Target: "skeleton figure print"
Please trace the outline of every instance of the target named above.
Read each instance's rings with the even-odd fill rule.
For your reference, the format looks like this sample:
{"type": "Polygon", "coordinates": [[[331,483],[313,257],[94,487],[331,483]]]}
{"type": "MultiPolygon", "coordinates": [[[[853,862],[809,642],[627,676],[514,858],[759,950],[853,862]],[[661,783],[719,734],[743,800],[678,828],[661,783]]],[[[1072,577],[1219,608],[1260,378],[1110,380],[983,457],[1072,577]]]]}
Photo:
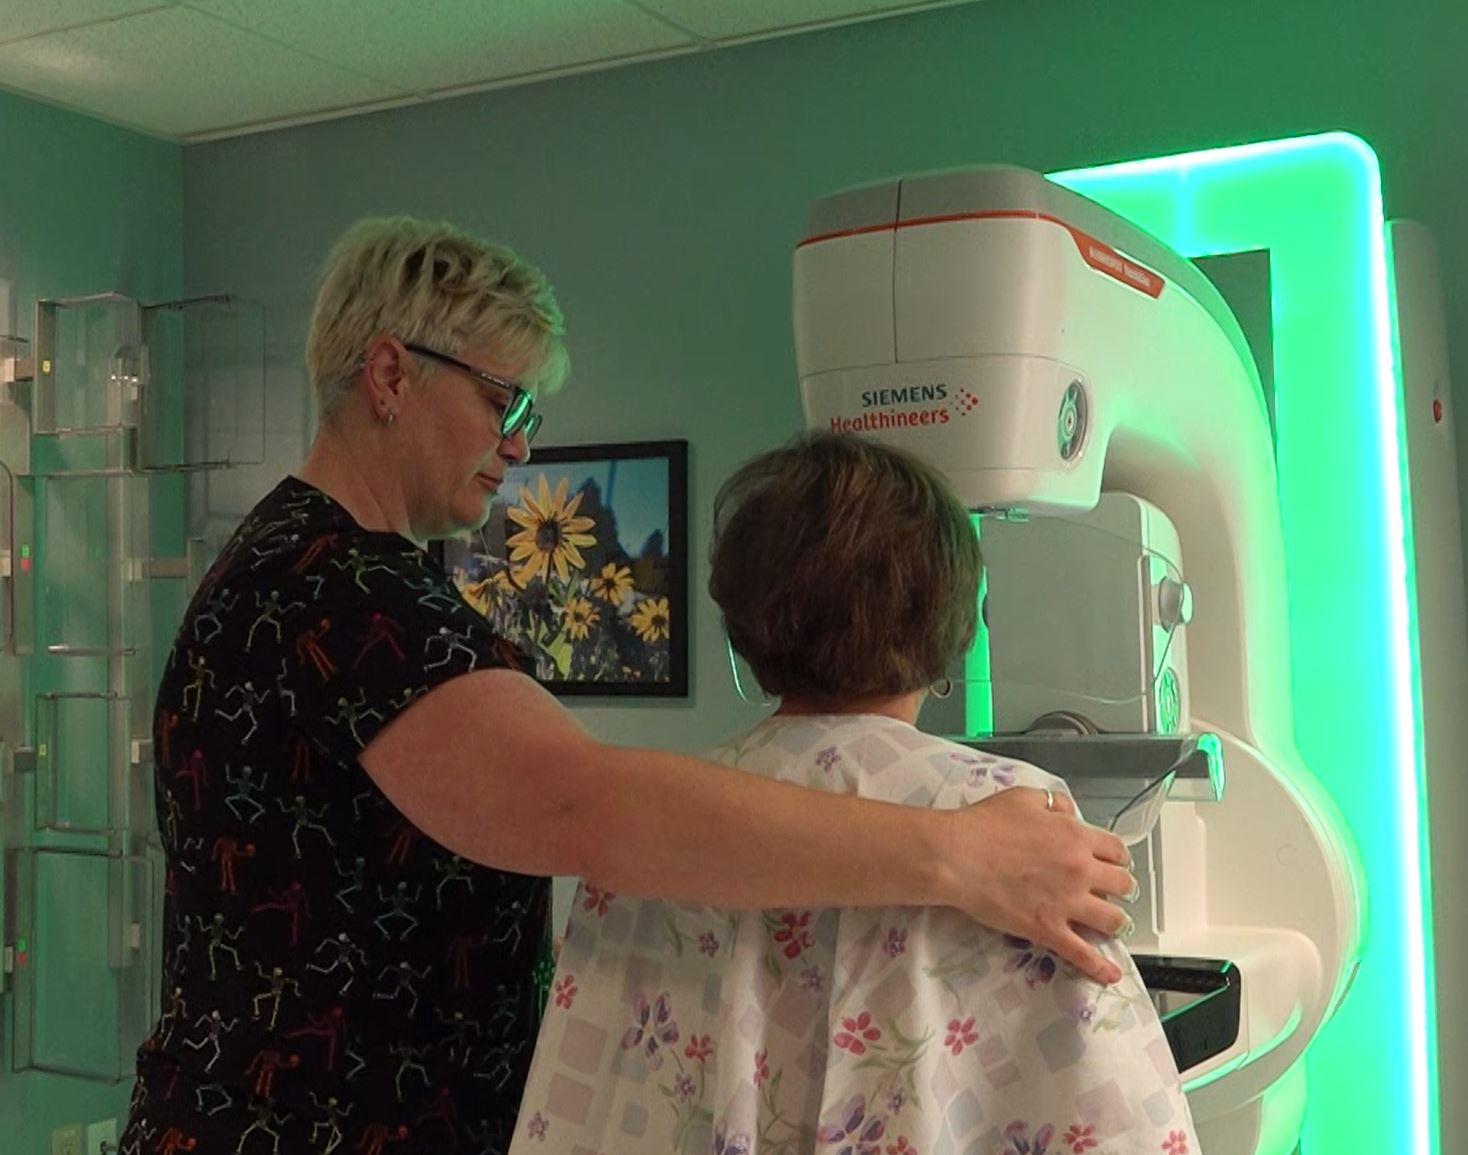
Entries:
{"type": "Polygon", "coordinates": [[[542,1009],[548,950],[549,880],[486,869],[439,846],[392,806],[359,765],[358,755],[393,718],[438,684],[474,670],[515,665],[515,654],[460,597],[434,560],[400,535],[363,530],[332,498],[290,477],[256,506],[204,580],[182,624],[159,690],[155,724],[155,796],[169,876],[160,1022],[139,1053],[138,1084],[119,1151],[249,1155],[495,1152],[508,1142],[542,1009]]]}

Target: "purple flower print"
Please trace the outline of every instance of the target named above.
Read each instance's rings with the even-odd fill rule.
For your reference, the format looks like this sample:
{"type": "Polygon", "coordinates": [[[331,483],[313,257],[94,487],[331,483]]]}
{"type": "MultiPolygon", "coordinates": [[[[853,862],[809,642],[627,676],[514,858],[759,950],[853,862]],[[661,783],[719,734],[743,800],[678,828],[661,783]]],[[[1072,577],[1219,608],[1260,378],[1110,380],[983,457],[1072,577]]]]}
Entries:
{"type": "Polygon", "coordinates": [[[1006,766],[1002,764],[997,766],[989,765],[982,765],[972,766],[967,777],[967,784],[973,788],[982,785],[986,779],[990,780],[997,786],[1006,788],[1014,785],[1015,779],[1013,771],[1006,766]]]}
{"type": "Polygon", "coordinates": [[[903,954],[907,948],[907,930],[900,928],[889,928],[884,945],[885,952],[894,959],[903,954]]]}
{"type": "Polygon", "coordinates": [[[834,1117],[821,1124],[817,1136],[820,1144],[838,1147],[834,1155],[880,1155],[880,1141],[885,1132],[885,1122],[880,1118],[867,1118],[865,1095],[855,1094],[834,1117]]]}
{"type": "Polygon", "coordinates": [[[1014,785],[1015,777],[1011,764],[1002,762],[990,755],[983,755],[965,751],[966,752],[954,752],[949,756],[960,765],[968,767],[967,784],[972,787],[982,786],[987,779],[1000,787],[1008,787],[1014,785]]]}
{"type": "Polygon", "coordinates": [[[710,957],[714,957],[719,949],[719,939],[710,931],[706,931],[701,934],[699,938],[699,950],[703,953],[710,957]]]}
{"type": "Polygon", "coordinates": [[[836,747],[832,746],[823,749],[815,755],[816,765],[824,772],[829,774],[833,768],[840,760],[840,755],[836,747]]]}
{"type": "Polygon", "coordinates": [[[544,1141],[545,1136],[548,1129],[548,1121],[537,1111],[528,1122],[527,1131],[530,1137],[538,1141],[544,1141]]]}
{"type": "Polygon", "coordinates": [[[1007,1145],[1002,1155],[1047,1155],[1050,1141],[1054,1133],[1054,1126],[1048,1123],[1037,1129],[1033,1137],[1029,1136],[1029,1123],[1022,1121],[1016,1121],[1009,1124],[1003,1132],[1007,1145]]]}
{"type": "Polygon", "coordinates": [[[693,1078],[687,1074],[680,1074],[674,1081],[673,1090],[676,1097],[679,1101],[683,1101],[691,1097],[696,1092],[696,1084],[693,1078]]]}
{"type": "Polygon", "coordinates": [[[820,968],[813,964],[804,968],[801,973],[801,983],[804,989],[813,994],[820,994],[824,988],[824,977],[820,968]]]}
{"type": "Polygon", "coordinates": [[[1052,953],[1033,944],[1030,940],[1005,934],[1004,941],[1015,953],[1006,964],[1004,969],[1007,974],[1022,969],[1025,982],[1032,990],[1049,983],[1053,978],[1057,969],[1056,959],[1052,953]]]}
{"type": "Polygon", "coordinates": [[[634,1023],[624,1034],[621,1045],[625,1051],[640,1046],[651,1068],[658,1069],[663,1061],[661,1046],[670,1046],[679,1040],[678,1027],[673,1020],[667,992],[657,996],[656,1003],[650,1006],[644,994],[638,993],[632,1004],[634,1023]]]}
{"type": "Polygon", "coordinates": [[[711,1155],[749,1155],[750,1147],[750,1140],[748,1135],[742,1132],[729,1133],[726,1139],[725,1124],[721,1121],[716,1128],[711,1155]]]}

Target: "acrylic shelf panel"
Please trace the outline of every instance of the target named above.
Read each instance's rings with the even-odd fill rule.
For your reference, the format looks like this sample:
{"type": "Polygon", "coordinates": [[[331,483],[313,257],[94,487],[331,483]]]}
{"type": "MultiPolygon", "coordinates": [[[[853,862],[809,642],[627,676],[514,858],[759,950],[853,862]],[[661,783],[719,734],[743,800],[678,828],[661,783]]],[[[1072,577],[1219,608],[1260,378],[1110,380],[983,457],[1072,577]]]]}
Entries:
{"type": "Polygon", "coordinates": [[[39,830],[107,835],[127,830],[134,768],[129,730],[129,702],[122,695],[104,691],[47,692],[36,696],[35,726],[36,744],[35,756],[36,780],[34,827],[39,830]]]}
{"type": "Polygon", "coordinates": [[[37,645],[47,653],[64,657],[102,657],[134,654],[148,627],[147,557],[149,498],[147,479],[134,475],[56,476],[32,479],[37,520],[37,645]]]}
{"type": "Polygon", "coordinates": [[[12,1067],[18,1071],[41,1071],[108,1083],[120,1082],[133,1074],[135,1051],[157,1016],[157,944],[150,927],[156,926],[156,865],[148,855],[112,855],[100,852],[42,847],[12,852],[8,862],[15,898],[13,999],[14,1007],[12,1067]]]}
{"type": "Polygon", "coordinates": [[[142,338],[142,310],[138,302],[121,294],[109,293],[92,296],[37,302],[36,315],[34,392],[32,410],[32,432],[39,435],[80,436],[112,433],[137,424],[146,359],[142,338]]]}
{"type": "Polygon", "coordinates": [[[19,527],[28,527],[32,522],[32,504],[30,491],[20,484],[8,464],[0,460],[0,652],[15,655],[28,654],[33,646],[33,615],[28,612],[33,596],[33,551],[28,532],[19,531],[19,527]]]}
{"type": "Polygon", "coordinates": [[[146,471],[215,469],[264,461],[265,378],[264,369],[264,316],[262,304],[232,295],[215,295],[145,306],[142,325],[148,357],[148,376],[143,391],[138,466],[146,471]]]}

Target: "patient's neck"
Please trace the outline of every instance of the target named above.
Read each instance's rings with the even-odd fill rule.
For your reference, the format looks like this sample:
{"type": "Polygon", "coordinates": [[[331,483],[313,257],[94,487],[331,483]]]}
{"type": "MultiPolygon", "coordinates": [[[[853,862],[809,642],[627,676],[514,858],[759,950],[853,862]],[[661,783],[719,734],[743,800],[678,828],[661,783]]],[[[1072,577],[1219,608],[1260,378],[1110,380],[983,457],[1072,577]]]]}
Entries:
{"type": "Polygon", "coordinates": [[[810,702],[795,698],[783,699],[775,714],[780,715],[854,715],[861,714],[886,716],[910,724],[915,724],[923,696],[923,691],[919,690],[895,696],[874,696],[849,699],[837,702],[810,702]]]}

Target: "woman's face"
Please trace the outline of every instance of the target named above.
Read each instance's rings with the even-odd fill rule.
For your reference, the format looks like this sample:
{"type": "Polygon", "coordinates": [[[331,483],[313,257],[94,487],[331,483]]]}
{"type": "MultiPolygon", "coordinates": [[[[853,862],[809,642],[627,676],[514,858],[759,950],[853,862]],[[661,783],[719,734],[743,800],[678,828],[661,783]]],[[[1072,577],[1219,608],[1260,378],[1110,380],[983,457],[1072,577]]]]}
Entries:
{"type": "MultiPolygon", "coordinates": [[[[507,439],[500,436],[504,394],[457,368],[410,355],[419,384],[415,399],[412,432],[413,474],[405,483],[415,536],[440,538],[483,526],[508,466],[525,461],[530,454],[522,431],[507,439]]],[[[459,361],[512,382],[525,367],[505,364],[490,347],[477,347],[458,354],[459,361]]]]}

